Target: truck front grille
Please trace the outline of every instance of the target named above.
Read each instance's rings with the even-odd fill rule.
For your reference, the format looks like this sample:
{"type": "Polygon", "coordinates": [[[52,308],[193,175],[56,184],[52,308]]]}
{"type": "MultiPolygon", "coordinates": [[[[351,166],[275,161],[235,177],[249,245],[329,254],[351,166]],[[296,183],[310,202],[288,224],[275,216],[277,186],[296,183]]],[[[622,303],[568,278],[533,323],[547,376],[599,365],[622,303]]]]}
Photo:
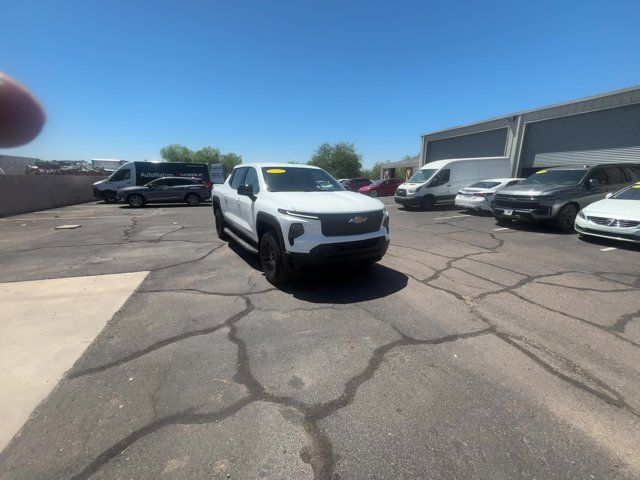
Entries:
{"type": "Polygon", "coordinates": [[[321,226],[323,235],[328,236],[338,236],[355,235],[376,232],[381,228],[383,213],[381,209],[380,211],[351,213],[343,214],[317,214],[321,221],[321,226]]]}
{"type": "Polygon", "coordinates": [[[539,202],[536,197],[526,196],[513,196],[502,194],[498,194],[495,196],[494,205],[495,207],[516,209],[539,209],[539,202]]]}

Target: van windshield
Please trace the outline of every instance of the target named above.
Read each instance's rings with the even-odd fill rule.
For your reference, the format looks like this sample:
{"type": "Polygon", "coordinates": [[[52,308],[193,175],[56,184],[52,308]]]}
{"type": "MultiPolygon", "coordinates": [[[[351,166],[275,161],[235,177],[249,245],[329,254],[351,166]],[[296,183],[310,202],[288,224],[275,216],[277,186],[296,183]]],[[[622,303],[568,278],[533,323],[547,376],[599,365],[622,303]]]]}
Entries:
{"type": "Polygon", "coordinates": [[[546,185],[574,185],[579,183],[587,171],[583,169],[569,170],[570,169],[557,170],[549,170],[541,170],[530,176],[521,183],[521,185],[537,185],[541,184],[546,185]]]}
{"type": "Polygon", "coordinates": [[[435,169],[421,169],[412,176],[407,182],[414,183],[422,183],[427,181],[438,171],[435,169]]]}

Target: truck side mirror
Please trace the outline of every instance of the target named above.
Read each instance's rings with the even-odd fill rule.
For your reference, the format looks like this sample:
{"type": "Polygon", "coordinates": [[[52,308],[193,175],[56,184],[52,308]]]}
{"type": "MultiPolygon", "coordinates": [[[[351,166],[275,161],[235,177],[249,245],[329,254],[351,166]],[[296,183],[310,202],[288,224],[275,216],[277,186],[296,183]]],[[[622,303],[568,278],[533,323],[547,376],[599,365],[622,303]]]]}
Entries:
{"type": "Polygon", "coordinates": [[[590,178],[587,183],[587,185],[589,188],[593,188],[601,185],[601,183],[599,179],[595,178],[590,178]]]}
{"type": "Polygon", "coordinates": [[[251,198],[252,201],[256,199],[254,194],[252,185],[246,184],[245,185],[241,185],[239,186],[237,191],[238,195],[242,195],[251,198]]]}

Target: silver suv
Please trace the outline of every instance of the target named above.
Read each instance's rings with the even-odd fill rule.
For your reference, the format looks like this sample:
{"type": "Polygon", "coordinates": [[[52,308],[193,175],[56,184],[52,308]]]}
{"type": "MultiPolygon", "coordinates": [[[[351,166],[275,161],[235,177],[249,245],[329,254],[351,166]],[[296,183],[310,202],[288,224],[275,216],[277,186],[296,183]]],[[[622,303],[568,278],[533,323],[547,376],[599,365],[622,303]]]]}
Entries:
{"type": "Polygon", "coordinates": [[[519,185],[506,188],[496,194],[491,206],[494,216],[501,223],[513,220],[550,221],[560,230],[566,232],[573,231],[574,222],[578,212],[591,203],[604,198],[608,194],[640,180],[640,164],[620,164],[574,167],[562,167],[543,169],[530,176],[519,185]]]}
{"type": "Polygon", "coordinates": [[[141,207],[148,203],[184,202],[191,206],[197,206],[202,200],[208,200],[211,196],[210,190],[205,182],[196,178],[172,177],[163,177],[152,181],[142,186],[134,186],[122,188],[117,191],[116,198],[118,202],[128,203],[133,208],[141,207]]]}

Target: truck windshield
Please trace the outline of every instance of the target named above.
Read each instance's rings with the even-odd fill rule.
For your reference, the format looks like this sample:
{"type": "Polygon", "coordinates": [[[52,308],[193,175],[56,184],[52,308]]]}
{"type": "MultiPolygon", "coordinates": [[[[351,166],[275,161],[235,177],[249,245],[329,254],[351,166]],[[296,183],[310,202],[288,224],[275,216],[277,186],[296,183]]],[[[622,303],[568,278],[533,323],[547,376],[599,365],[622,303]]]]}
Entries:
{"type": "Polygon", "coordinates": [[[612,196],[613,199],[631,200],[635,200],[640,201],[640,182],[619,192],[612,196]]]}
{"type": "Polygon", "coordinates": [[[521,185],[537,185],[541,184],[546,185],[574,185],[579,183],[585,175],[586,170],[580,169],[574,170],[541,170],[530,176],[521,183],[521,185]]]}
{"type": "Polygon", "coordinates": [[[422,183],[427,181],[436,173],[437,169],[421,169],[412,176],[408,181],[410,183],[422,183]]]}
{"type": "Polygon", "coordinates": [[[343,191],[345,190],[336,180],[323,170],[312,168],[290,167],[287,166],[283,167],[263,167],[262,171],[268,191],[273,192],[314,192],[343,191]]]}

